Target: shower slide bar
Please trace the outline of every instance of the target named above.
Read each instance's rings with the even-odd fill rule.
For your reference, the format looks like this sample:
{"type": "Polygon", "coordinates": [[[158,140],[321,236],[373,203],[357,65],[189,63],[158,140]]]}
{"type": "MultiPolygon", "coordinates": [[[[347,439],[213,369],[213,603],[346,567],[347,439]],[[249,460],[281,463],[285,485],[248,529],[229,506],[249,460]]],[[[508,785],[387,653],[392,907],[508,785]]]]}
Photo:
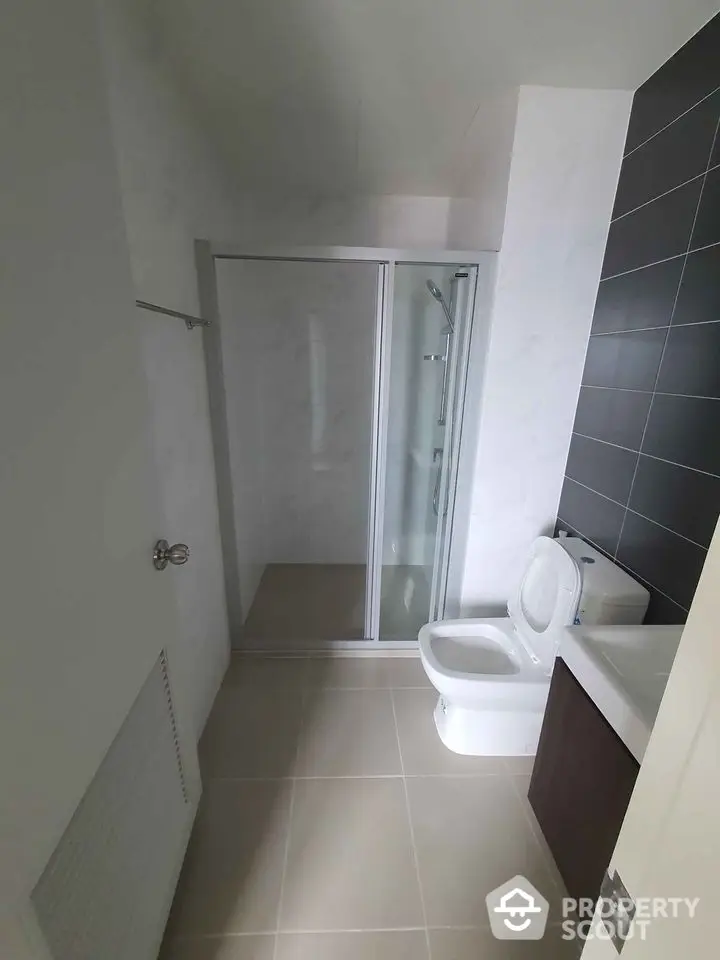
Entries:
{"type": "Polygon", "coordinates": [[[210,326],[212,321],[200,318],[157,305],[140,300],[135,301],[137,307],[150,311],[184,320],[188,330],[192,330],[196,327],[206,327],[210,326]]]}

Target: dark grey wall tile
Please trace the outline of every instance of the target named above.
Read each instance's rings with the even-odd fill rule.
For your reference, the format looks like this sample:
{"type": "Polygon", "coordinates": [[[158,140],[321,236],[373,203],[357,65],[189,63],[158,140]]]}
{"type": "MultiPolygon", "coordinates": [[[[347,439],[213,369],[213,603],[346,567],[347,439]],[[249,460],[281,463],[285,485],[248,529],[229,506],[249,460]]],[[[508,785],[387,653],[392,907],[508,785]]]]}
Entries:
{"type": "Polygon", "coordinates": [[[639,449],[640,443],[645,426],[652,396],[650,393],[637,393],[625,390],[605,389],[581,386],[574,428],[575,432],[635,450],[639,449]]]}
{"type": "Polygon", "coordinates": [[[647,585],[652,595],[646,623],[684,623],[720,506],[720,321],[720,279],[720,137],[716,131],[720,106],[720,13],[642,86],[635,96],[595,312],[557,524],[566,524],[613,556],[617,545],[619,564],[647,585]],[[623,502],[629,487],[631,501],[627,516],[614,500],[623,502]]]}
{"type": "Polygon", "coordinates": [[[558,513],[558,520],[568,523],[582,535],[595,543],[610,554],[614,554],[625,512],[623,508],[566,477],[563,488],[558,513]]]}
{"type": "Polygon", "coordinates": [[[687,619],[687,612],[673,601],[656,591],[651,587],[647,587],[650,591],[650,601],[646,615],[643,623],[657,625],[680,625],[685,623],[687,619]]]}
{"type": "Polygon", "coordinates": [[[720,479],[682,467],[676,466],[640,455],[629,506],[635,511],[706,547],[710,544],[720,510],[720,479]]]}
{"type": "Polygon", "coordinates": [[[692,234],[691,248],[693,249],[720,242],[720,166],[707,174],[697,215],[697,219],[692,234]]]}
{"type": "Polygon", "coordinates": [[[659,392],[718,398],[720,394],[720,317],[719,322],[672,327],[669,332],[656,388],[659,392]]]}
{"type": "Polygon", "coordinates": [[[696,211],[703,178],[699,178],[612,222],[609,233],[602,273],[604,278],[678,255],[686,252],[696,211]]]}
{"type": "Polygon", "coordinates": [[[637,453],[626,450],[574,434],[572,438],[565,472],[567,476],[610,498],[626,505],[637,460],[637,453]]]}
{"type": "Polygon", "coordinates": [[[720,47],[720,14],[706,25],[638,89],[634,98],[625,151],[629,151],[679,116],[720,85],[720,59],[717,54],[720,47]]]}
{"type": "Polygon", "coordinates": [[[683,257],[667,261],[602,281],[599,286],[591,333],[605,333],[627,330],[666,326],[670,323],[683,265],[683,257]]]}
{"type": "Polygon", "coordinates": [[[661,194],[706,171],[711,154],[720,106],[720,92],[698,104],[682,117],[633,152],[623,161],[612,217],[617,217],[657,197],[661,194]]]}
{"type": "Polygon", "coordinates": [[[672,322],[674,324],[686,324],[720,320],[720,245],[692,253],[687,258],[672,322]]]}
{"type": "Polygon", "coordinates": [[[690,606],[706,556],[704,549],[635,514],[628,513],[623,528],[617,555],[620,562],[667,595],[678,604],[686,608],[690,606]]]}
{"type": "Polygon", "coordinates": [[[583,376],[583,384],[588,385],[652,391],[654,386],[667,333],[665,329],[625,332],[591,336],[588,348],[583,376]]]}
{"type": "Polygon", "coordinates": [[[720,476],[720,400],[702,399],[656,394],[652,404],[641,452],[667,460],[720,476]]]}

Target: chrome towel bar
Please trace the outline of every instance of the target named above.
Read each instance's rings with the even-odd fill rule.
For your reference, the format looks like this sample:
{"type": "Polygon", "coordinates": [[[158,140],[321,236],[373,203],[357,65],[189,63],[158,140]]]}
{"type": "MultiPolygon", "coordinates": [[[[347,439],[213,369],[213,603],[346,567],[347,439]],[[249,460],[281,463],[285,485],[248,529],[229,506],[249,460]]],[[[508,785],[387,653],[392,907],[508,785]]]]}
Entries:
{"type": "Polygon", "coordinates": [[[186,325],[187,329],[191,330],[197,327],[206,327],[211,325],[211,321],[190,315],[144,301],[140,300],[136,300],[136,306],[149,311],[178,318],[184,320],[186,325]]]}

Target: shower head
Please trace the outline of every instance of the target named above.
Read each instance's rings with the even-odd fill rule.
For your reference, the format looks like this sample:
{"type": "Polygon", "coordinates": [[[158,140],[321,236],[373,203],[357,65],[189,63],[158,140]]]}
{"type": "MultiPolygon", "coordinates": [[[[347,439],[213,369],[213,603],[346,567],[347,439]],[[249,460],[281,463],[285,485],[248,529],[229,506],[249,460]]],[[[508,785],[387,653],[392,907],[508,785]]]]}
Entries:
{"type": "Polygon", "coordinates": [[[430,279],[426,279],[426,284],[427,288],[430,293],[441,305],[445,314],[450,330],[450,332],[454,332],[454,323],[448,307],[441,291],[437,285],[430,279]]]}

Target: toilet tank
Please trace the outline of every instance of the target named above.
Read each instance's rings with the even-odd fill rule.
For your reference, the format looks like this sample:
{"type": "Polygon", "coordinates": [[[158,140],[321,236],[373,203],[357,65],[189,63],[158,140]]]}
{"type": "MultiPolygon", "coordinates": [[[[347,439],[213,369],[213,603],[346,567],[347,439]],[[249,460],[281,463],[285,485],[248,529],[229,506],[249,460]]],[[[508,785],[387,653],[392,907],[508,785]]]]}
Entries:
{"type": "Polygon", "coordinates": [[[582,579],[582,584],[575,622],[598,625],[636,625],[642,623],[649,603],[649,591],[618,566],[580,538],[567,536],[559,539],[560,543],[577,563],[582,579]]]}

